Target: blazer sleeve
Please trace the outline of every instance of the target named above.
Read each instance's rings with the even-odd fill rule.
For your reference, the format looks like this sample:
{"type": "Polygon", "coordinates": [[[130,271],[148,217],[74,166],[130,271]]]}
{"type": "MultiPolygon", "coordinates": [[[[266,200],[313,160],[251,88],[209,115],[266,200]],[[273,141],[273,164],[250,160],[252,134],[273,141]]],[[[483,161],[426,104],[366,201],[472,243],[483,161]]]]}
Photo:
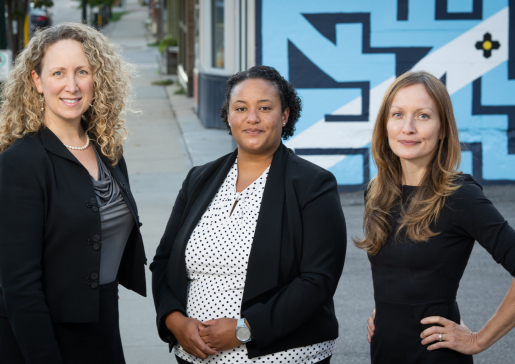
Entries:
{"type": "Polygon", "coordinates": [[[24,358],[27,363],[63,363],[54,333],[49,311],[42,288],[42,263],[44,244],[44,228],[45,216],[43,190],[30,167],[22,158],[8,150],[0,156],[0,281],[2,287],[8,319],[24,358]]]}
{"type": "Polygon", "coordinates": [[[275,341],[293,332],[307,321],[319,310],[332,299],[338,284],[343,269],[346,252],[346,226],[334,176],[330,172],[320,171],[315,176],[305,194],[306,198],[301,205],[301,214],[303,230],[302,256],[300,266],[300,275],[284,287],[267,302],[255,304],[242,313],[248,321],[258,349],[264,348],[275,341]]]}
{"type": "Polygon", "coordinates": [[[460,205],[458,209],[462,211],[453,213],[455,226],[464,234],[473,238],[489,252],[497,263],[501,264],[512,276],[515,276],[515,231],[508,223],[491,202],[484,194],[480,186],[474,183],[466,183],[457,191],[460,205]]]}
{"type": "Polygon", "coordinates": [[[184,210],[188,200],[187,194],[189,178],[194,169],[192,169],[187,176],[178,195],[170,217],[164,234],[157,249],[156,254],[150,266],[152,273],[152,285],[153,295],[157,316],[156,320],[158,332],[161,339],[171,345],[175,344],[176,340],[174,336],[165,324],[165,320],[168,314],[177,310],[181,312],[186,316],[186,309],[169,287],[167,280],[167,267],[174,242],[182,224],[184,210]]]}
{"type": "Polygon", "coordinates": [[[126,180],[130,183],[129,179],[128,170],[126,163],[126,162],[123,156],[122,156],[119,161],[119,167],[123,174],[126,180]]]}

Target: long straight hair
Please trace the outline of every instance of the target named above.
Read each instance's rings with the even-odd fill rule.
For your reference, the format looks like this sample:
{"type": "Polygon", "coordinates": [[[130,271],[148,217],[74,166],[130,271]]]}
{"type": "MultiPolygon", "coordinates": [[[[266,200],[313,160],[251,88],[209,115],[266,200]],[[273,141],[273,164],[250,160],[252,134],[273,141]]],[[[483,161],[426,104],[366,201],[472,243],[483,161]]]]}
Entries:
{"type": "Polygon", "coordinates": [[[387,125],[392,101],[398,91],[403,88],[417,84],[421,84],[436,104],[441,123],[440,129],[442,136],[426,169],[419,187],[411,198],[408,207],[401,207],[401,216],[396,236],[401,232],[405,233],[407,238],[415,242],[425,242],[438,233],[431,230],[431,224],[437,220],[444,206],[446,198],[459,188],[456,179],[460,162],[461,152],[457,128],[450,97],[444,84],[434,76],[423,71],[405,73],[396,79],[386,92],[380,107],[373,132],[371,150],[378,172],[368,185],[365,206],[363,228],[365,238],[353,240],[357,247],[363,249],[373,255],[377,254],[386,242],[391,232],[393,222],[390,213],[393,207],[401,203],[403,198],[402,191],[402,169],[400,159],[391,149],[388,144],[387,125]]]}

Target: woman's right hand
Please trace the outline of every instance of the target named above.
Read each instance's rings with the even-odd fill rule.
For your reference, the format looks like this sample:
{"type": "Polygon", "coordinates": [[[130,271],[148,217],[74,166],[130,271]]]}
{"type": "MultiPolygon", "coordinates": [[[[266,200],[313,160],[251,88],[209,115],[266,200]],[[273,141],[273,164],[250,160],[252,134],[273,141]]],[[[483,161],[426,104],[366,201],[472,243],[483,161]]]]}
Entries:
{"type": "Polygon", "coordinates": [[[374,308],[372,315],[372,317],[369,317],[367,321],[368,324],[367,327],[368,332],[367,335],[368,342],[371,343],[372,336],[374,335],[375,329],[375,319],[376,311],[374,308]]]}
{"type": "Polygon", "coordinates": [[[183,349],[190,354],[202,359],[204,359],[209,355],[216,355],[219,353],[207,346],[201,338],[199,332],[200,328],[205,327],[200,321],[192,318],[186,317],[179,311],[174,311],[166,318],[165,323],[167,327],[173,334],[183,349]]]}

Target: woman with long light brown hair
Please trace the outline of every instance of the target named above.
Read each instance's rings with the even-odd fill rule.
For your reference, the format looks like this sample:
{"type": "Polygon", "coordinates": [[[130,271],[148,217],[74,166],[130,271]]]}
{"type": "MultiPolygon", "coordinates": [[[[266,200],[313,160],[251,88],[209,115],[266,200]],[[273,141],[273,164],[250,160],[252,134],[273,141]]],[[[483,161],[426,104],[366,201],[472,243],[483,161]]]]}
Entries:
{"type": "Polygon", "coordinates": [[[17,58],[9,79],[1,87],[0,143],[0,364],[45,363],[125,364],[119,329],[117,289],[119,283],[142,295],[146,294],[144,266],[145,258],[136,205],[129,188],[127,169],[123,156],[124,125],[123,112],[126,108],[130,90],[131,66],[125,63],[109,40],[95,29],[82,24],[66,23],[38,31],[17,58]]]}
{"type": "Polygon", "coordinates": [[[471,176],[459,172],[460,146],[451,100],[445,87],[437,78],[426,72],[409,72],[399,77],[386,92],[378,114],[372,140],[372,151],[378,170],[377,176],[371,181],[365,193],[364,238],[354,242],[368,253],[372,268],[376,309],[368,325],[368,339],[371,344],[371,359],[373,364],[396,363],[473,363],[472,355],[485,350],[515,327],[515,282],[511,287],[499,309],[479,332],[473,332],[462,324],[456,298],[459,283],[476,240],[513,275],[515,275],[515,232],[484,195],[481,187],[471,176]]]}

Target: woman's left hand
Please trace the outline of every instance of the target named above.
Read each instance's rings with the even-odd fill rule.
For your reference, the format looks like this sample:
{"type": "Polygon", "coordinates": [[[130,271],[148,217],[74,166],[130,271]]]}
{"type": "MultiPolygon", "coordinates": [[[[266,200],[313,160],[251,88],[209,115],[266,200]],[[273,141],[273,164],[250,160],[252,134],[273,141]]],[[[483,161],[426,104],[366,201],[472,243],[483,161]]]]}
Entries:
{"type": "Polygon", "coordinates": [[[425,330],[421,334],[422,344],[426,345],[434,342],[435,343],[427,347],[428,350],[434,350],[442,348],[447,348],[469,355],[473,355],[483,351],[478,342],[478,333],[472,332],[463,322],[459,325],[452,321],[442,317],[434,316],[425,318],[420,322],[423,324],[437,324],[443,326],[434,326],[425,330]]]}
{"type": "Polygon", "coordinates": [[[232,349],[242,344],[240,340],[237,339],[236,332],[237,320],[229,318],[222,318],[201,322],[205,327],[200,329],[199,332],[201,339],[211,348],[219,352],[232,349]]]}

